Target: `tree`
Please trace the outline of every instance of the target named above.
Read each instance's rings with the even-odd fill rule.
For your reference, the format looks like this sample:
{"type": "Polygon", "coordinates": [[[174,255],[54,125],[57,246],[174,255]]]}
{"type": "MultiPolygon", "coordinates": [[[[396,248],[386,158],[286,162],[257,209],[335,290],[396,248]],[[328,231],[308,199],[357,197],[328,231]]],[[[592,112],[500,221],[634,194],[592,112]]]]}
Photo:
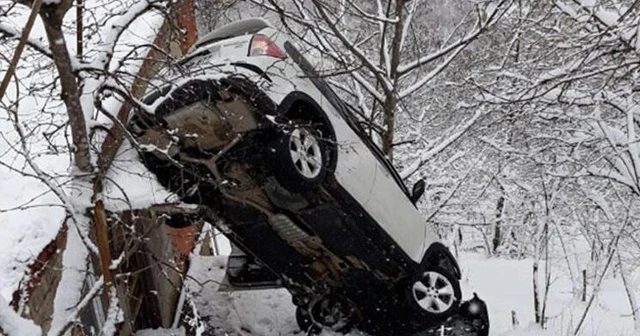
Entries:
{"type": "MultiPolygon", "coordinates": [[[[592,269],[594,289],[584,313],[572,333],[579,333],[604,277],[611,268],[617,249],[636,240],[629,218],[636,216],[635,200],[638,196],[637,171],[637,100],[635,92],[638,60],[637,47],[637,3],[630,1],[559,1],[549,2],[519,1],[518,11],[513,11],[502,21],[513,33],[493,71],[480,74],[473,79],[478,88],[478,96],[500,108],[511,107],[519,120],[527,120],[527,128],[519,136],[521,141],[514,143],[492,143],[493,147],[505,155],[518,156],[541,169],[540,182],[562,183],[564,187],[552,192],[554,201],[544,226],[556,231],[553,245],[562,248],[577,291],[580,267],[592,269]],[[591,245],[591,261],[573,262],[576,251],[571,248],[570,237],[577,237],[591,245]]],[[[635,305],[630,294],[632,310],[635,305]]],[[[549,195],[549,190],[538,194],[549,195]]]]}
{"type": "MultiPolygon", "coordinates": [[[[39,85],[29,87],[26,93],[20,90],[23,75],[30,72],[36,76],[45,69],[29,64],[19,67],[15,76],[15,99],[3,99],[3,106],[14,128],[14,133],[3,138],[11,150],[2,154],[11,154],[24,161],[28,168],[2,163],[4,167],[16,173],[38,179],[58,198],[59,205],[65,209],[67,218],[63,233],[67,235],[62,244],[62,272],[55,284],[58,288],[51,320],[41,327],[53,335],[63,334],[75,325],[80,314],[102,291],[104,311],[108,313],[101,329],[106,335],[115,332],[122,318],[121,310],[126,303],[126,294],[115,291],[113,272],[135,252],[137,244],[127,245],[114,261],[109,246],[109,231],[104,203],[109,201],[104,185],[110,183],[109,170],[127,133],[123,126],[126,121],[133,102],[145,92],[147,81],[171,56],[164,50],[170,50],[169,41],[177,41],[178,50],[184,53],[196,39],[192,0],[169,3],[162,1],[126,2],[116,3],[112,8],[109,2],[91,5],[83,17],[82,1],[78,2],[74,28],[78,29],[77,58],[73,56],[67,42],[71,32],[65,18],[74,4],[71,0],[56,2],[25,1],[9,7],[3,13],[7,18],[19,14],[25,6],[33,6],[32,13],[38,13],[44,25],[47,44],[29,36],[30,26],[22,36],[29,49],[24,56],[19,47],[15,59],[30,58],[53,64],[56,76],[50,79],[46,77],[39,85]],[[71,175],[59,174],[42,169],[39,160],[43,146],[37,146],[38,136],[37,129],[45,129],[43,134],[49,145],[43,150],[68,151],[72,156],[71,175]],[[162,38],[157,38],[155,45],[124,45],[126,52],[119,50],[127,41],[128,30],[139,23],[141,17],[155,17],[162,38]],[[42,95],[42,87],[51,87],[51,94],[41,108],[54,116],[51,124],[38,123],[38,115],[23,119],[26,114],[20,102],[42,95]],[[88,274],[92,273],[91,258],[101,261],[101,275],[88,290],[82,290],[88,274]],[[112,104],[125,103],[116,115],[103,105],[110,99],[112,104]],[[62,131],[67,123],[71,131],[69,142],[62,131]],[[176,27],[185,27],[175,39],[166,38],[176,34],[176,27]],[[83,41],[83,32],[97,32],[83,41]],[[131,62],[140,62],[142,66],[131,66],[131,62]],[[63,109],[56,106],[58,101],[63,102],[63,109]],[[167,15],[167,20],[159,20],[162,15],[167,15]],[[114,95],[120,98],[120,102],[113,100],[114,95]],[[59,146],[66,142],[69,146],[59,146]]],[[[9,24],[1,24],[0,30],[8,41],[21,34],[9,24]]],[[[12,332],[11,323],[19,321],[4,313],[0,325],[4,332],[12,332]]],[[[8,72],[5,80],[13,75],[8,72]]]]}
{"type": "MultiPolygon", "coordinates": [[[[433,8],[439,5],[406,0],[368,2],[351,0],[337,3],[319,0],[314,0],[308,5],[300,1],[252,0],[253,2],[278,14],[286,28],[308,47],[319,52],[325,67],[322,76],[346,75],[348,82],[338,86],[348,99],[354,101],[359,108],[359,114],[371,131],[375,131],[379,135],[382,149],[387,156],[392,157],[397,129],[398,112],[404,110],[404,104],[424,92],[423,88],[430,84],[445,69],[475,40],[496,24],[509,6],[509,1],[497,1],[482,5],[470,6],[469,12],[477,12],[476,21],[471,21],[468,14],[459,22],[449,37],[436,48],[425,45],[425,38],[420,32],[429,28],[425,26],[426,20],[416,20],[416,17],[425,18],[422,8],[433,8]]],[[[463,132],[454,132],[456,136],[446,139],[441,146],[430,148],[431,152],[438,152],[460,136],[463,132]]],[[[420,165],[431,157],[426,152],[415,165],[420,165]]],[[[473,116],[466,121],[472,125],[479,116],[473,116]]]]}

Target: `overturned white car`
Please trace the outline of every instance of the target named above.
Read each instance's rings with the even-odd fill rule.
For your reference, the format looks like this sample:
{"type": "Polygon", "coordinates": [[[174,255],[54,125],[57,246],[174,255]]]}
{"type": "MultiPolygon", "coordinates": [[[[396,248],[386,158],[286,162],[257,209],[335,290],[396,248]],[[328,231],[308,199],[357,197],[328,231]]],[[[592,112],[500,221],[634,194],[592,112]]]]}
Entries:
{"type": "MultiPolygon", "coordinates": [[[[140,111],[128,126],[146,151],[142,152],[145,163],[161,182],[186,202],[201,204],[206,210],[203,215],[220,229],[233,243],[271,275],[261,280],[276,280],[290,291],[298,310],[298,321],[302,329],[311,332],[323,327],[343,332],[355,327],[375,335],[411,334],[440,323],[460,309],[460,268],[448,249],[438,242],[435,230],[421,216],[415,205],[425,189],[421,180],[409,191],[392,166],[355,120],[350,109],[319,76],[283,33],[272,28],[265,20],[251,19],[225,26],[203,37],[190,52],[168,72],[168,80],[146,96],[145,102],[154,107],[153,114],[140,111]]],[[[249,268],[243,272],[241,264],[231,271],[230,282],[239,285],[261,282],[249,268]]],[[[474,335],[488,335],[486,311],[474,312],[482,323],[476,323],[474,335]]]]}

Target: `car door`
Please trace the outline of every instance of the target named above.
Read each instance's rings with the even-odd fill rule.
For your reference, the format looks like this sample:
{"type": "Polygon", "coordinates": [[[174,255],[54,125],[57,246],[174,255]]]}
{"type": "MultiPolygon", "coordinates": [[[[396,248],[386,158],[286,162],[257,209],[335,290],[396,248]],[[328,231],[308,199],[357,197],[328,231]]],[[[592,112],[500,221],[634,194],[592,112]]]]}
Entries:
{"type": "Polygon", "coordinates": [[[371,195],[366,205],[366,209],[378,223],[393,239],[404,252],[412,259],[416,262],[420,263],[425,250],[430,242],[431,235],[428,235],[426,222],[400,185],[401,181],[397,181],[392,172],[387,168],[383,162],[377,159],[375,179],[372,188],[371,195]]]}

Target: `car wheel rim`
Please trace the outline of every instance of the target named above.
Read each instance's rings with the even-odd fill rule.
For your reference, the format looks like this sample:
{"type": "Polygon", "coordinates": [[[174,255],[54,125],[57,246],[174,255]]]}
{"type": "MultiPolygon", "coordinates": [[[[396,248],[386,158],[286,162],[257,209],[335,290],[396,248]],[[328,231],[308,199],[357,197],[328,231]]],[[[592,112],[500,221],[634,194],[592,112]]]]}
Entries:
{"type": "Polygon", "coordinates": [[[300,174],[306,178],[313,179],[319,176],[322,168],[322,158],[320,146],[315,136],[309,132],[303,129],[294,129],[289,138],[289,150],[292,161],[298,172],[300,174]]]}
{"type": "Polygon", "coordinates": [[[429,271],[430,272],[425,272],[422,278],[414,283],[412,289],[414,299],[419,306],[424,310],[430,313],[439,314],[446,312],[454,303],[455,297],[454,288],[450,281],[440,273],[429,271]]]}

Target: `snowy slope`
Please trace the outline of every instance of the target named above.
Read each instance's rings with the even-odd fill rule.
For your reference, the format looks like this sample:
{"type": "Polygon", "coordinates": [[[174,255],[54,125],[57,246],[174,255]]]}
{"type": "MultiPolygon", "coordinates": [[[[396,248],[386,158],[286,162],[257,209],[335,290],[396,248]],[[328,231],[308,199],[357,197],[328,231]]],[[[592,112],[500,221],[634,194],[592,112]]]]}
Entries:
{"type": "MultiPolygon", "coordinates": [[[[574,301],[570,283],[561,278],[556,279],[550,290],[548,314],[549,318],[547,330],[542,330],[534,324],[532,284],[532,260],[508,260],[487,258],[479,254],[465,253],[458,257],[464,273],[462,284],[464,299],[469,299],[475,291],[487,302],[491,321],[491,336],[552,336],[565,335],[572,331],[578,318],[585,308],[583,303],[574,301]],[[512,310],[520,323],[516,326],[512,326],[512,310]]],[[[291,302],[290,295],[284,289],[245,291],[219,291],[219,284],[224,275],[225,257],[207,257],[195,256],[192,260],[190,275],[194,277],[189,280],[189,289],[194,298],[200,313],[208,323],[208,331],[215,335],[289,335],[300,334],[294,318],[295,308],[291,302]]],[[[633,323],[620,279],[613,278],[606,281],[603,298],[598,300],[589,315],[580,335],[607,336],[638,336],[633,331],[633,323]]],[[[335,335],[329,332],[324,332],[325,336],[335,335]]],[[[362,335],[355,331],[352,335],[362,335]]]]}
{"type": "MultiPolygon", "coordinates": [[[[64,209],[59,205],[59,201],[42,182],[25,174],[31,174],[23,159],[13,148],[19,148],[16,134],[4,111],[0,111],[0,160],[4,163],[10,165],[12,170],[0,164],[0,236],[2,240],[0,247],[0,294],[9,301],[11,293],[15,288],[24,271],[24,265],[37,255],[45,245],[49,243],[56,234],[64,217],[64,209]]],[[[46,151],[45,146],[37,138],[28,149],[35,155],[39,155],[35,161],[44,170],[54,176],[65,175],[69,162],[68,156],[62,155],[52,155],[46,151]]],[[[31,110],[38,111],[38,101],[34,99],[24,99],[21,103],[22,110],[21,118],[27,122],[39,118],[35,113],[25,112],[31,110]]]]}

